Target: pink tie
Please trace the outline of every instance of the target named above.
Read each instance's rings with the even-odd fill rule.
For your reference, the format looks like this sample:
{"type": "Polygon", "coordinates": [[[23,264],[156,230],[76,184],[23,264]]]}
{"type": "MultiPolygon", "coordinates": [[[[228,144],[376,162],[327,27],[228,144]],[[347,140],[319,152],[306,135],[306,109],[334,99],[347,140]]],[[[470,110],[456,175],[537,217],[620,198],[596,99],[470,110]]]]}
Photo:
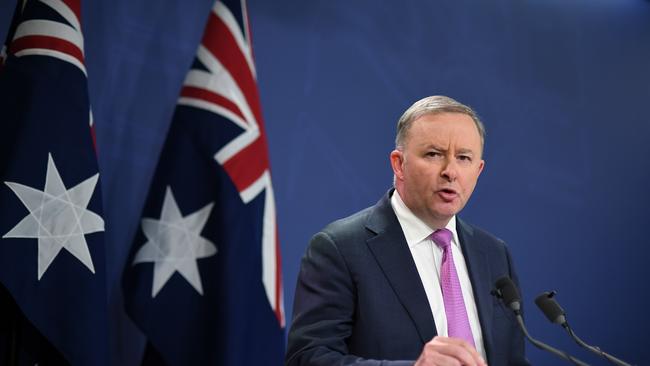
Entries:
{"type": "Polygon", "coordinates": [[[463,339],[473,346],[475,346],[468,318],[466,309],[460,284],[454,262],[451,245],[452,232],[445,228],[437,230],[431,235],[431,239],[440,247],[443,249],[443,254],[441,270],[440,283],[442,290],[446,316],[448,325],[448,336],[455,337],[463,339]]]}

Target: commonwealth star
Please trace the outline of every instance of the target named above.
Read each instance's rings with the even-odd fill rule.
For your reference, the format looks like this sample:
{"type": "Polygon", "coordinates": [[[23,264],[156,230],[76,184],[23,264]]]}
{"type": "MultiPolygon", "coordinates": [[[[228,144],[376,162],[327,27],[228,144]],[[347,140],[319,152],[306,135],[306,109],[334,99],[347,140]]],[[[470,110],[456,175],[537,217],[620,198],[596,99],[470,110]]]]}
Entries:
{"type": "Polygon", "coordinates": [[[104,222],[100,215],[86,209],[94,191],[100,174],[96,174],[68,190],[64,184],[54,162],[52,155],[48,153],[48,164],[46,174],[45,187],[43,191],[14,182],[4,182],[14,192],[29,211],[28,215],[2,237],[5,238],[38,238],[38,280],[40,280],[63,247],[80,261],[93,273],[95,272],[91,256],[84,235],[104,230],[104,222]]]}
{"type": "Polygon", "coordinates": [[[210,203],[199,210],[187,216],[183,217],[174,197],[171,187],[167,186],[166,192],[161,213],[159,220],[144,217],[141,224],[143,231],[148,240],[136,253],[133,265],[145,262],[154,262],[154,269],[152,291],[152,298],[154,298],[175,272],[179,272],[199,294],[203,294],[202,284],[197,264],[197,259],[211,256],[217,254],[217,248],[213,243],[200,235],[200,234],[208,219],[214,203],[210,203]]]}

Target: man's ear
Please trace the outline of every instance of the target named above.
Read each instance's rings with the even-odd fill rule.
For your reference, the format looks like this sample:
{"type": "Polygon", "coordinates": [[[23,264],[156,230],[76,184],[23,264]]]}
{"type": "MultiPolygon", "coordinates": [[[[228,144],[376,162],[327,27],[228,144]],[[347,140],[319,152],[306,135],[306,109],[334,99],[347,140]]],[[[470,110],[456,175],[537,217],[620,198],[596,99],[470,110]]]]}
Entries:
{"type": "Polygon", "coordinates": [[[395,149],[390,154],[390,162],[394,175],[397,180],[403,180],[403,174],[404,154],[401,150],[395,149]]]}

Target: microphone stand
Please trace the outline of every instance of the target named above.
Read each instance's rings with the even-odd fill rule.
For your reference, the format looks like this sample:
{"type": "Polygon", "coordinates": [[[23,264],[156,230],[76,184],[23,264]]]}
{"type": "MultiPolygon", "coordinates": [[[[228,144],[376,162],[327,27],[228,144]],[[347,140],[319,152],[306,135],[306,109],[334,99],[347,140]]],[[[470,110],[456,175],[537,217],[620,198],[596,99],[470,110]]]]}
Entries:
{"type": "Polygon", "coordinates": [[[523,317],[519,314],[515,314],[520,327],[526,337],[532,344],[541,349],[549,352],[553,354],[566,360],[570,361],[576,365],[583,366],[589,366],[589,365],[577,359],[565,352],[557,349],[551,346],[532,338],[528,332],[523,322],[523,317]]]}
{"type": "Polygon", "coordinates": [[[554,297],[556,293],[555,291],[541,293],[535,301],[538,307],[552,323],[560,324],[567,332],[574,341],[580,346],[599,356],[604,358],[613,363],[619,366],[631,366],[630,364],[611,355],[603,351],[598,347],[589,345],[577,336],[569,325],[564,311],[554,297]]]}
{"type": "Polygon", "coordinates": [[[534,345],[539,348],[580,366],[590,366],[583,362],[563,351],[559,350],[533,338],[528,332],[525,326],[521,312],[520,296],[516,286],[512,280],[508,277],[500,277],[495,284],[495,290],[491,292],[494,295],[501,299],[503,303],[513,311],[516,317],[519,326],[528,340],[534,345]]]}
{"type": "Polygon", "coordinates": [[[617,365],[622,366],[632,366],[632,365],[609,354],[603,351],[598,347],[590,345],[586,343],[575,334],[569,324],[565,322],[566,326],[562,325],[567,331],[570,336],[574,339],[577,344],[594,353],[600,356],[617,365]]]}

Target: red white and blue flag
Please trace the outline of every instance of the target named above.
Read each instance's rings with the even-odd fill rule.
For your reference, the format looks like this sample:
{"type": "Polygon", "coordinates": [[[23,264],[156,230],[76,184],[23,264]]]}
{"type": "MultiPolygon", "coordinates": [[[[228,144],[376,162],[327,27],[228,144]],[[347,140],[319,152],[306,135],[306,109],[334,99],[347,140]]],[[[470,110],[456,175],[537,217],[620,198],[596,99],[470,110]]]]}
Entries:
{"type": "Polygon", "coordinates": [[[284,352],[284,310],[275,204],[270,173],[267,142],[259,100],[245,1],[217,1],[211,10],[195,60],[184,82],[170,128],[153,179],[123,281],[127,312],[148,338],[148,347],[143,363],[175,365],[282,365],[284,352]]]}
{"type": "MultiPolygon", "coordinates": [[[[5,45],[2,49],[0,77],[0,213],[0,281],[10,295],[3,301],[16,301],[19,314],[3,315],[27,320],[71,365],[106,365],[108,358],[104,226],[98,168],[94,146],[84,58],[84,45],[80,21],[80,0],[36,0],[19,1],[5,45]]],[[[21,330],[16,328],[18,353],[30,349],[37,362],[40,345],[30,345],[31,339],[21,338],[21,330]]]]}

